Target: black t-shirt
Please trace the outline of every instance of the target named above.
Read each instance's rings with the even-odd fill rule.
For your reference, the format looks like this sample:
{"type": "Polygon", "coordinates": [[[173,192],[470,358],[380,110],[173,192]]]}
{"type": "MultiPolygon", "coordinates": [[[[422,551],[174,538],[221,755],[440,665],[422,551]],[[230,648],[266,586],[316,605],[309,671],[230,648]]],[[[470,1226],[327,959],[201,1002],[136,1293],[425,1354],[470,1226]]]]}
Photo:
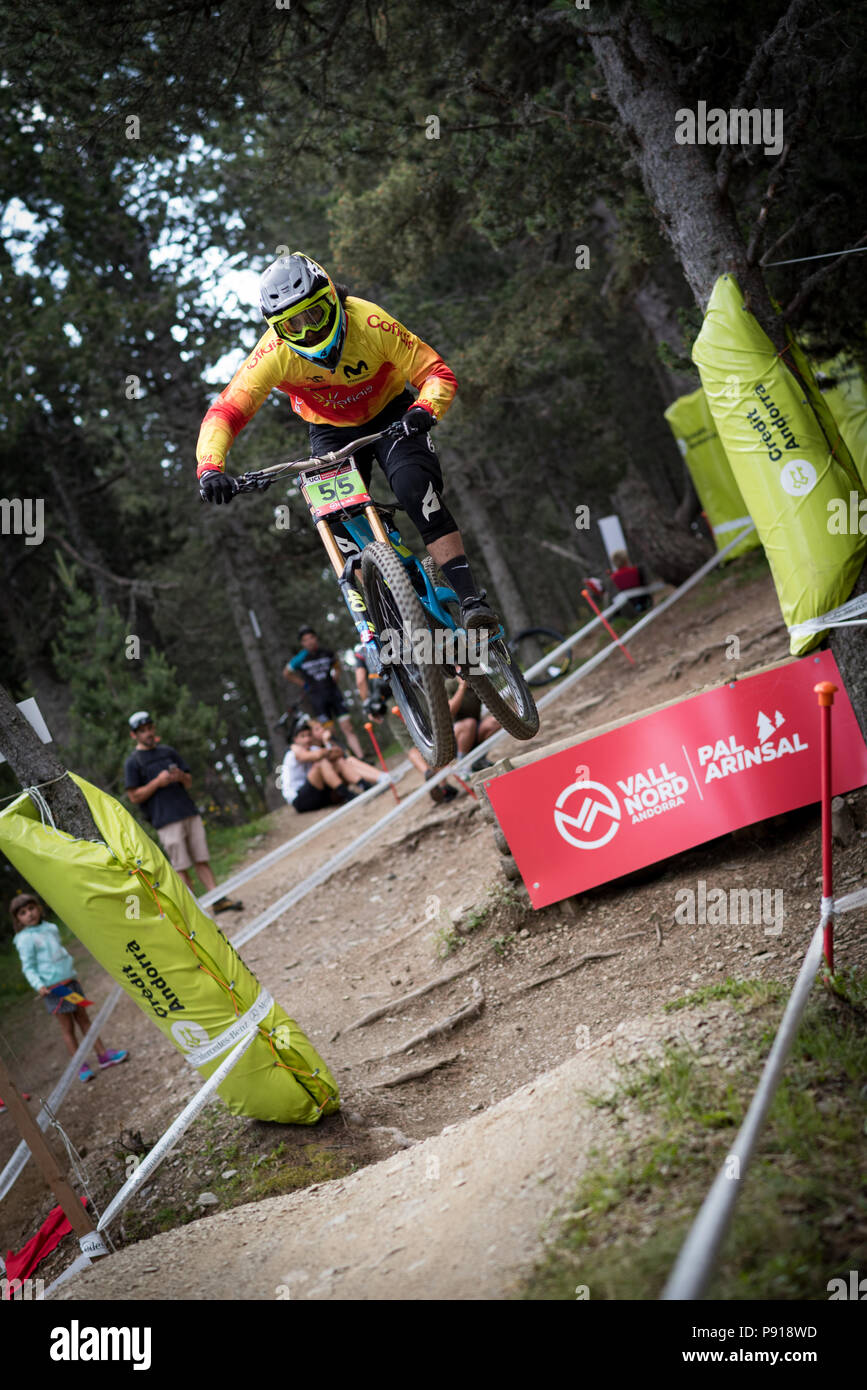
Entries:
{"type": "MultiPolygon", "coordinates": [[[[145,801],[139,807],[155,829],[162,827],[198,814],[198,809],[181,783],[159,788],[145,801]]],[[[137,749],[125,762],[125,785],[127,789],[144,786],[172,764],[189,773],[189,767],[172,746],[160,744],[151,749],[137,749]]]]}
{"type": "Polygon", "coordinates": [[[303,649],[289,662],[290,669],[303,676],[305,692],[309,692],[337,689],[336,683],[330,673],[335,661],[334,652],[320,646],[314,653],[303,649]]]}

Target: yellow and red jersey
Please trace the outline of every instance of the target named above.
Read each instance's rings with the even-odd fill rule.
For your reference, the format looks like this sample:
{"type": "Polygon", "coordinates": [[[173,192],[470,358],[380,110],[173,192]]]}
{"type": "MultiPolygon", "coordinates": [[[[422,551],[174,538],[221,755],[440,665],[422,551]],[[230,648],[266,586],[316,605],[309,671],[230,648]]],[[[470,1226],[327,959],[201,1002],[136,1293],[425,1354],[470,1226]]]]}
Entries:
{"type": "Polygon", "coordinates": [[[274,388],[288,395],[293,411],[311,423],[344,426],[363,426],[404,390],[407,380],[420,391],[416,404],[426,407],[438,420],[446,412],[457,390],[456,378],[439,354],[377,305],[349,295],[345,302],[347,321],[346,339],[339,364],[333,373],[326,372],[322,365],[299,356],[269,326],[256,347],[205,414],[197,445],[198,474],[207,469],[225,469],[226,456],[236,436],[254,415],[274,388]]]}

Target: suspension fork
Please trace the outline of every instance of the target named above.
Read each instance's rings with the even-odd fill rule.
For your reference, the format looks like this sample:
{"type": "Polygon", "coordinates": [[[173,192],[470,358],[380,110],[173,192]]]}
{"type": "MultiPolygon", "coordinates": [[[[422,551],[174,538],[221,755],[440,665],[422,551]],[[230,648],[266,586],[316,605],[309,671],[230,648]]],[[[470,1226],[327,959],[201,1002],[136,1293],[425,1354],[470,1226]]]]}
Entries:
{"type": "MultiPolygon", "coordinates": [[[[366,644],[374,640],[377,634],[368,614],[365,598],[359,586],[355,583],[354,570],[361,558],[353,556],[346,560],[338,546],[327,520],[323,518],[316,522],[316,528],[334,570],[343,599],[361,641],[366,644]]],[[[390,542],[382,522],[374,506],[369,504],[364,511],[374,537],[386,544],[390,542]]],[[[374,649],[378,655],[378,648],[374,642],[374,649]]],[[[377,668],[382,669],[378,659],[377,668]]]]}

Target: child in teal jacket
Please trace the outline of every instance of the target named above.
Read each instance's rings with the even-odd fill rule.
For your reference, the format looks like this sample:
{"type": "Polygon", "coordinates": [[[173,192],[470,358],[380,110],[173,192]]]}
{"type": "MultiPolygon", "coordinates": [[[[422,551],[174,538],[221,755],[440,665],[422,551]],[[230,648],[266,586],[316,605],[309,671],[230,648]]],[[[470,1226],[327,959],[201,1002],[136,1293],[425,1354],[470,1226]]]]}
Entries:
{"type": "MultiPolygon", "coordinates": [[[[78,1050],[74,1027],[77,1023],[82,1038],[91,1029],[84,1007],[91,1002],[84,999],[81,985],[76,978],[73,958],[62,945],[58,928],[54,923],[45,920],[40,902],[33,893],[21,893],[13,899],[10,908],[15,932],[14,943],[19,955],[25,977],[42,998],[48,1012],[57,1016],[67,1049],[72,1056],[78,1050]]],[[[101,1069],[123,1062],[128,1055],[126,1051],[109,1050],[97,1036],[95,1042],[98,1063],[101,1069]]],[[[89,1081],[95,1074],[84,1061],[78,1071],[81,1081],[89,1081]]]]}

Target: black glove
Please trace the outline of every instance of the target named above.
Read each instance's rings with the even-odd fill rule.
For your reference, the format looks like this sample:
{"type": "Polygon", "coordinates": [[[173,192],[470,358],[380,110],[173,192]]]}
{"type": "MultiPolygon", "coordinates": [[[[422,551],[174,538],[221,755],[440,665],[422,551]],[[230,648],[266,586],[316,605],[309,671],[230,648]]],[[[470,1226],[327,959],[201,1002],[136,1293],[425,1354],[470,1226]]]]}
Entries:
{"type": "Polygon", "coordinates": [[[237,491],[237,486],[235,478],[219,470],[208,469],[204,471],[199,478],[200,497],[205,501],[218,504],[229,504],[237,491]]]}
{"type": "Polygon", "coordinates": [[[389,427],[388,434],[394,436],[404,436],[409,437],[428,432],[436,423],[436,419],[428,410],[421,406],[414,405],[406,412],[402,418],[389,427]]]}

